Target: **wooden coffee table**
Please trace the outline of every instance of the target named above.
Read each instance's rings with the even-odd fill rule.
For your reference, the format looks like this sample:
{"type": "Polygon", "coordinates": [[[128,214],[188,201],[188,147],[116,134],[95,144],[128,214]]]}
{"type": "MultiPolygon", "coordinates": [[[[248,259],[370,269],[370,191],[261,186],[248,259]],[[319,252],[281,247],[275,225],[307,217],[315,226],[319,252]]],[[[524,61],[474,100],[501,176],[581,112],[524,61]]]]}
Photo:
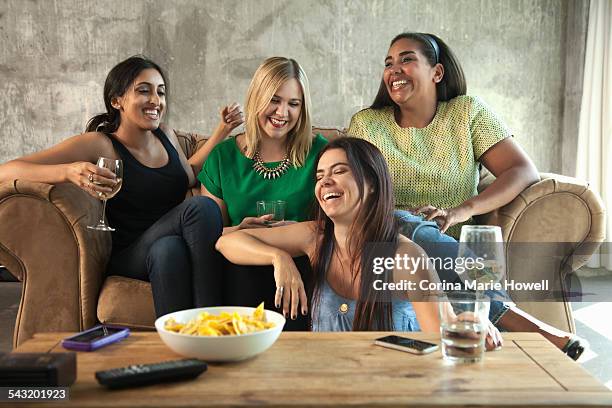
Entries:
{"type": "MultiPolygon", "coordinates": [[[[82,407],[197,406],[242,406],[246,405],[295,406],[329,405],[374,406],[426,405],[443,406],[545,406],[566,407],[599,405],[612,407],[612,393],[577,364],[564,355],[540,335],[532,333],[518,333],[504,334],[505,344],[502,350],[486,353],[484,361],[476,364],[456,365],[443,361],[440,352],[419,356],[375,346],[373,340],[388,333],[361,332],[357,333],[284,333],[270,349],[255,358],[238,363],[210,364],[208,370],[195,380],[114,391],[100,387],[93,376],[96,371],[134,364],[149,363],[181,358],[163,344],[155,332],[135,332],[127,339],[94,352],[78,352],[78,379],[70,390],[70,405],[82,407]]],[[[19,347],[17,352],[63,352],[59,342],[73,333],[41,333],[19,347]]],[[[411,333],[414,338],[439,342],[437,334],[411,333]]]]}

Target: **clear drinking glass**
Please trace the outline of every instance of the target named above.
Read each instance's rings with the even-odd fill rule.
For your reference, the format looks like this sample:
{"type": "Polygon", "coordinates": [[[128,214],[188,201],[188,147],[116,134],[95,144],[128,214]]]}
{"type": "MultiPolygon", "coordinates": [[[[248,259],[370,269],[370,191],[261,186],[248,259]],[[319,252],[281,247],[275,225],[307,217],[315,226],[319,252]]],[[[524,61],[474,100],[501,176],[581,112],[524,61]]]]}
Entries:
{"type": "Polygon", "coordinates": [[[487,226],[467,225],[462,227],[461,232],[456,267],[456,271],[464,282],[467,280],[488,284],[499,282],[505,277],[505,259],[504,244],[502,239],[501,228],[498,226],[487,226]]]}
{"type": "Polygon", "coordinates": [[[489,307],[489,300],[477,292],[468,292],[458,291],[449,293],[440,300],[439,304],[442,353],[445,360],[460,363],[477,362],[483,359],[485,348],[485,339],[487,331],[489,307]]]}
{"type": "Polygon", "coordinates": [[[266,223],[273,223],[285,220],[286,202],[282,200],[262,201],[257,201],[257,216],[260,217],[264,215],[272,214],[273,218],[266,223]]]}
{"type": "MultiPolygon", "coordinates": [[[[116,195],[122,186],[123,170],[123,164],[121,160],[112,159],[103,157],[100,157],[97,162],[97,166],[111,170],[116,176],[116,184],[106,186],[112,189],[112,191],[107,193],[97,193],[102,202],[102,211],[99,220],[96,225],[86,227],[89,229],[104,231],[115,231],[115,229],[106,224],[105,217],[106,201],[116,195]]],[[[94,182],[94,184],[105,185],[100,182],[94,182]]]]}

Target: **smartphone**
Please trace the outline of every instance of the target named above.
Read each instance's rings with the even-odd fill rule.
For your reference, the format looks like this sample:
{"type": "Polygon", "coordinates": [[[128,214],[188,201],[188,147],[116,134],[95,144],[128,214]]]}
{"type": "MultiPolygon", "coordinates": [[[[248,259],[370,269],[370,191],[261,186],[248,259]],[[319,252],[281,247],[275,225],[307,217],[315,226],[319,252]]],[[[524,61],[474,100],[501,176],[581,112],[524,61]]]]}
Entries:
{"type": "Polygon", "coordinates": [[[433,352],[440,347],[436,344],[408,338],[394,335],[388,336],[376,339],[374,344],[384,347],[412,353],[415,354],[427,354],[433,352]]]}
{"type": "Polygon", "coordinates": [[[99,325],[91,329],[84,331],[66,339],[62,340],[62,345],[65,349],[80,351],[93,351],[112,343],[117,342],[129,336],[130,329],[116,326],[99,325]]]}

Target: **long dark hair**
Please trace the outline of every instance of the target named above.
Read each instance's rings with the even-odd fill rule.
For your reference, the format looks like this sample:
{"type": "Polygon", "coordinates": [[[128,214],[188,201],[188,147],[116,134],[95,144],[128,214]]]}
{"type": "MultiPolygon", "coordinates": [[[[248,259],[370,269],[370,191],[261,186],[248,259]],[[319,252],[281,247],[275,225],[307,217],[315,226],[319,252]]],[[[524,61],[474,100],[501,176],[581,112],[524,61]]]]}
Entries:
{"type": "MultiPolygon", "coordinates": [[[[447,101],[461,95],[465,95],[467,91],[466,79],[462,68],[457,58],[448,45],[435,35],[426,33],[407,32],[397,35],[391,42],[389,48],[396,42],[401,39],[407,39],[415,41],[420,45],[420,50],[432,67],[437,63],[441,63],[444,69],[444,74],[441,81],[436,84],[437,98],[438,101],[447,101]],[[437,44],[438,50],[434,49],[437,44]]],[[[386,107],[398,107],[391,98],[388,92],[383,78],[381,81],[378,92],[370,108],[379,109],[386,107]]]]}
{"type": "Polygon", "coordinates": [[[164,72],[159,65],[144,56],[136,55],[125,60],[113,67],[107,76],[104,87],[103,93],[106,113],[100,114],[93,117],[89,120],[86,126],[86,132],[91,132],[100,131],[106,133],[112,133],[116,131],[120,124],[120,112],[111,105],[112,98],[123,96],[129,87],[143,70],[152,68],[158,71],[167,86],[167,81],[164,72]]]}
{"type": "MultiPolygon", "coordinates": [[[[351,259],[350,270],[354,280],[360,273],[361,281],[352,330],[391,330],[393,326],[392,315],[392,305],[384,292],[373,290],[374,275],[364,271],[371,271],[372,259],[372,251],[368,250],[368,243],[391,243],[385,247],[394,255],[398,242],[398,225],[394,217],[394,196],[391,178],[386,162],[381,152],[372,144],[364,140],[351,137],[343,137],[335,140],[325,146],[320,152],[316,161],[317,165],[323,154],[331,149],[342,149],[346,154],[350,168],[359,190],[360,208],[349,229],[349,255],[351,259]],[[367,182],[368,196],[364,197],[367,182]]],[[[315,248],[313,269],[314,277],[311,303],[314,309],[318,308],[321,288],[324,283],[335,249],[334,224],[317,203],[315,209],[315,231],[318,238],[315,248]]]]}

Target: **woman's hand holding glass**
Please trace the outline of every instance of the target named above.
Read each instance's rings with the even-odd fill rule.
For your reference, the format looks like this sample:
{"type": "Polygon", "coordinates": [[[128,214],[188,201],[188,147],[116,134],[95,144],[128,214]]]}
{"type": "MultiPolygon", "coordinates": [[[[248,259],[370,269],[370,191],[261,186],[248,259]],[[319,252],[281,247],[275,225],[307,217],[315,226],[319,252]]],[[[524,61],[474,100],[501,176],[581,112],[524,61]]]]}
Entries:
{"type": "Polygon", "coordinates": [[[278,221],[274,221],[274,214],[266,214],[256,217],[245,217],[239,225],[239,229],[263,228],[267,228],[278,227],[293,224],[298,221],[286,220],[278,221]]]}
{"type": "Polygon", "coordinates": [[[70,182],[76,185],[96,199],[100,199],[100,194],[110,194],[113,190],[112,186],[120,182],[112,171],[107,168],[101,167],[89,162],[76,162],[67,165],[66,175],[66,179],[70,182]]]}
{"type": "Polygon", "coordinates": [[[282,306],[283,313],[286,317],[289,312],[292,319],[297,319],[298,307],[303,315],[306,315],[308,311],[306,294],[303,282],[300,273],[295,264],[291,256],[287,252],[282,252],[273,260],[274,276],[276,284],[275,305],[277,308],[282,306]]]}
{"type": "Polygon", "coordinates": [[[116,195],[122,186],[123,172],[123,164],[121,160],[110,159],[104,157],[100,157],[97,162],[98,171],[109,170],[114,176],[114,178],[106,178],[96,177],[93,172],[89,174],[88,179],[92,186],[100,186],[105,188],[105,190],[97,191],[97,196],[102,202],[102,209],[98,224],[86,227],[89,229],[104,231],[116,231],[105,222],[105,217],[106,201],[116,195]]]}
{"type": "Polygon", "coordinates": [[[256,217],[245,217],[239,225],[239,229],[263,228],[267,228],[271,225],[269,223],[273,218],[273,214],[267,214],[262,216],[256,217]]]}

